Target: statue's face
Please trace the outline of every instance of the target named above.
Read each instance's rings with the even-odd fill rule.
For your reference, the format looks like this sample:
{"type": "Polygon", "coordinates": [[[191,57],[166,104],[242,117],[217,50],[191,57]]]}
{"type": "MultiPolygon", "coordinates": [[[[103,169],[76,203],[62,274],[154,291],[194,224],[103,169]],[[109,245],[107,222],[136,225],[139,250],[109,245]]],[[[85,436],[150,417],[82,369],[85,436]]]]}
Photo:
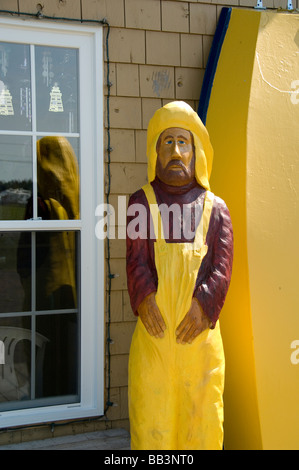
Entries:
{"type": "Polygon", "coordinates": [[[180,128],[168,128],[160,136],[157,145],[157,153],[156,174],[161,181],[167,184],[175,186],[182,186],[192,182],[195,176],[195,162],[193,140],[192,134],[187,130],[180,128]]]}

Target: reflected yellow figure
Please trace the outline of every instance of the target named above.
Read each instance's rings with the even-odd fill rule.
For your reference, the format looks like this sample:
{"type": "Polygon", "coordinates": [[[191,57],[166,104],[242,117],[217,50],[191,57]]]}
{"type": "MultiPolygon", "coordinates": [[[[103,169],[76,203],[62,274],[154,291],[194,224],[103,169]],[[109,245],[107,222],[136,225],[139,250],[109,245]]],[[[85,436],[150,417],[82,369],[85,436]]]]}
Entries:
{"type": "MultiPolygon", "coordinates": [[[[24,311],[34,309],[36,313],[36,331],[47,338],[47,343],[43,365],[43,373],[37,378],[36,397],[53,396],[76,393],[77,388],[77,316],[77,266],[76,261],[78,257],[77,246],[78,240],[76,232],[62,229],[56,230],[41,230],[34,233],[26,232],[21,233],[18,250],[18,270],[24,291],[24,311]],[[34,252],[35,266],[32,266],[32,252],[34,252]],[[48,313],[39,316],[40,310],[48,313]]],[[[37,142],[37,151],[38,215],[42,220],[68,220],[79,219],[79,173],[77,159],[71,145],[66,138],[53,136],[43,138],[37,142]]],[[[26,218],[33,218],[33,205],[31,200],[27,208],[26,218]]],[[[30,323],[22,326],[30,329],[31,325],[30,323]]]]}
{"type": "Polygon", "coordinates": [[[50,219],[79,219],[79,175],[77,159],[71,145],[65,137],[47,136],[37,142],[37,166],[38,190],[41,197],[46,203],[50,214],[50,219]]]}
{"type": "MultiPolygon", "coordinates": [[[[47,218],[53,220],[79,219],[79,173],[77,160],[71,145],[65,137],[48,136],[42,139],[37,142],[37,167],[38,189],[39,195],[43,202],[47,208],[47,218]]],[[[76,305],[75,271],[75,233],[68,231],[52,232],[48,236],[48,247],[49,253],[45,276],[46,281],[45,288],[45,292],[46,298],[56,296],[63,288],[63,295],[59,295],[57,308],[61,308],[68,303],[68,309],[76,305]]]]}

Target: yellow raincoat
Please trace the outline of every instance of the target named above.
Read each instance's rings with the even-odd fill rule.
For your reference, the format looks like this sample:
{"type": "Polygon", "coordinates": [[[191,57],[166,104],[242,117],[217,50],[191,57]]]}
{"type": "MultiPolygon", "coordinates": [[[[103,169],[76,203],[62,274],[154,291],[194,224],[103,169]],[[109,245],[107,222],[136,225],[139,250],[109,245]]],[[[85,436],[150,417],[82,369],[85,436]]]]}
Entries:
{"type": "Polygon", "coordinates": [[[213,195],[209,190],[209,177],[211,169],[213,152],[207,132],[197,115],[189,106],[181,102],[175,102],[167,105],[156,112],[149,125],[148,134],[149,182],[155,178],[154,170],[157,158],[156,144],[161,132],[170,127],[180,127],[191,131],[194,138],[196,157],[196,180],[207,189],[202,216],[193,243],[166,243],[163,233],[163,226],[154,191],[150,183],[143,187],[151,211],[156,236],[155,249],[155,261],[158,278],[158,289],[156,295],[156,301],[166,324],[166,329],[163,338],[156,338],[148,334],[139,317],[131,344],[129,363],[129,406],[131,441],[131,449],[168,450],[199,449],[221,449],[223,440],[223,414],[224,356],[219,324],[213,329],[208,329],[203,332],[190,344],[177,344],[175,331],[190,308],[197,276],[202,260],[209,249],[205,243],[213,204],[213,195]]]}

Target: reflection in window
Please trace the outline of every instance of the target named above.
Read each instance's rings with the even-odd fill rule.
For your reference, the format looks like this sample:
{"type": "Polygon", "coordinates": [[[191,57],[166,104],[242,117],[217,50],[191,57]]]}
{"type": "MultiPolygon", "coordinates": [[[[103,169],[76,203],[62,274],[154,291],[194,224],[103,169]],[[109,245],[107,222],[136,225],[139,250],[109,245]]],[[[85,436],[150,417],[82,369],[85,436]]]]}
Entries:
{"type": "MultiPolygon", "coordinates": [[[[47,220],[73,220],[79,218],[79,171],[77,155],[79,154],[79,138],[74,137],[68,139],[64,137],[53,136],[40,139],[37,143],[37,151],[38,217],[47,220]]],[[[14,136],[0,135],[0,163],[1,167],[0,178],[0,220],[21,220],[33,218],[32,179],[32,148],[31,137],[23,136],[14,136]]]]}
{"type": "Polygon", "coordinates": [[[28,316],[14,318],[0,318],[0,338],[4,345],[5,351],[5,363],[0,366],[0,403],[13,401],[26,400],[30,399],[31,393],[31,320],[28,316]]]}
{"type": "Polygon", "coordinates": [[[0,135],[0,220],[22,220],[25,218],[26,206],[32,194],[32,142],[30,137],[24,136],[16,136],[0,135]]]}
{"type": "Polygon", "coordinates": [[[31,310],[31,238],[29,234],[26,238],[25,233],[15,232],[0,232],[0,316],[5,313],[14,312],[21,312],[31,310]],[[22,255],[20,260],[20,252],[22,255]]]}
{"type": "Polygon", "coordinates": [[[78,49],[59,47],[51,47],[0,42],[0,221],[22,221],[30,219],[34,222],[20,223],[18,232],[7,222],[8,230],[0,233],[0,339],[5,347],[5,364],[0,364],[0,411],[57,403],[78,401],[79,391],[78,381],[80,366],[80,301],[78,297],[80,273],[80,232],[63,229],[58,221],[75,220],[80,218],[80,186],[79,175],[80,143],[78,87],[78,49]],[[35,225],[35,219],[52,221],[51,230],[41,229],[42,221],[35,225]]]}
{"type": "Polygon", "coordinates": [[[68,48],[55,47],[35,46],[35,53],[36,75],[36,89],[38,106],[37,109],[37,130],[45,132],[59,132],[78,133],[78,90],[77,69],[78,65],[77,50],[68,48]]]}
{"type": "MultiPolygon", "coordinates": [[[[22,311],[36,311],[70,309],[76,309],[78,304],[77,295],[78,249],[78,233],[70,231],[44,231],[42,232],[22,232],[19,238],[16,263],[14,270],[14,274],[18,273],[23,290],[21,298],[23,299],[22,311]],[[31,250],[27,250],[31,245],[34,252],[35,265],[32,266],[31,250]],[[33,280],[34,284],[32,287],[31,280],[33,280]],[[34,292],[34,296],[32,299],[32,292],[34,292]]],[[[13,293],[14,286],[12,286],[11,297],[13,293]]]]}
{"type": "Polygon", "coordinates": [[[19,312],[26,312],[34,310],[49,310],[72,309],[77,308],[78,301],[77,294],[78,250],[78,233],[70,231],[44,231],[42,232],[1,232],[0,237],[0,314],[19,312]],[[32,267],[32,249],[34,252],[35,266],[32,267]],[[34,299],[31,298],[33,290],[35,294],[34,299]],[[32,287],[32,279],[36,283],[32,287]]]}
{"type": "Polygon", "coordinates": [[[73,309],[77,307],[77,262],[76,249],[77,241],[75,232],[67,231],[69,232],[42,232],[36,233],[36,310],[73,309]]]}
{"type": "Polygon", "coordinates": [[[31,130],[32,118],[31,93],[30,56],[30,48],[28,45],[0,42],[0,130],[14,130],[25,131],[31,130]]]}
{"type": "Polygon", "coordinates": [[[61,396],[78,394],[79,349],[78,347],[79,329],[78,314],[54,315],[38,315],[36,321],[37,334],[46,340],[44,355],[42,365],[36,360],[36,398],[61,396]]]}
{"type": "Polygon", "coordinates": [[[30,401],[40,398],[52,398],[72,395],[74,400],[78,400],[79,343],[80,321],[78,292],[77,287],[79,275],[79,233],[70,231],[53,231],[31,232],[4,232],[0,234],[0,339],[5,345],[5,364],[0,364],[0,410],[5,409],[5,402],[19,402],[30,401]]]}
{"type": "Polygon", "coordinates": [[[54,137],[45,137],[37,142],[37,173],[39,200],[39,216],[43,219],[60,220],[75,219],[79,219],[79,174],[77,158],[71,145],[65,137],[54,137]]]}
{"type": "Polygon", "coordinates": [[[30,316],[0,318],[0,340],[4,343],[5,353],[5,363],[0,365],[0,409],[6,409],[6,402],[27,402],[41,398],[51,398],[67,396],[78,397],[79,383],[78,385],[79,355],[78,343],[79,339],[79,317],[76,312],[63,315],[56,314],[50,315],[37,315],[34,329],[30,316]],[[32,344],[34,340],[34,356],[32,356],[32,344]]]}

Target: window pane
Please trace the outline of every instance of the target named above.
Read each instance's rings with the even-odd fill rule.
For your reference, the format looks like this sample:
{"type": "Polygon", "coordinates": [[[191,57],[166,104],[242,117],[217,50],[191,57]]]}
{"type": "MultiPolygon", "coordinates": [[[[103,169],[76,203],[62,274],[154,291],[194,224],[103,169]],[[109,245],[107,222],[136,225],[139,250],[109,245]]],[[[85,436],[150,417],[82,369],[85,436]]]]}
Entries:
{"type": "Polygon", "coordinates": [[[53,136],[48,136],[41,139],[37,142],[37,169],[38,191],[39,198],[38,205],[38,215],[43,219],[59,220],[76,219],[80,218],[79,211],[79,174],[78,161],[73,145],[78,153],[78,138],[66,139],[65,137],[53,136]]]}
{"type": "Polygon", "coordinates": [[[3,130],[23,130],[21,131],[31,130],[32,113],[31,104],[31,89],[30,66],[30,49],[28,45],[25,45],[0,42],[0,128],[3,130]]]}
{"type": "Polygon", "coordinates": [[[15,409],[21,406],[18,402],[22,400],[22,407],[36,407],[39,399],[55,399],[57,404],[62,403],[65,396],[69,402],[78,401],[79,389],[80,314],[77,308],[79,301],[77,292],[79,241],[79,232],[1,232],[0,237],[0,303],[1,307],[0,322],[0,339],[4,346],[5,352],[0,359],[0,409],[15,409]],[[16,312],[29,312],[19,316],[16,312]],[[15,402],[10,405],[4,402],[15,402]],[[34,338],[34,348],[31,342],[34,338]]]}
{"type": "Polygon", "coordinates": [[[78,305],[78,293],[77,288],[79,247],[78,233],[70,231],[66,232],[39,232],[32,234],[28,232],[0,232],[0,314],[18,312],[31,311],[33,306],[31,301],[32,283],[32,278],[37,279],[34,287],[35,295],[36,310],[76,309],[78,305]],[[35,247],[36,272],[32,273],[32,263],[31,246],[35,247]]]}
{"type": "Polygon", "coordinates": [[[73,309],[77,307],[77,287],[78,233],[70,231],[68,232],[36,232],[36,310],[42,310],[73,309]]]}
{"type": "Polygon", "coordinates": [[[4,345],[4,364],[0,365],[0,403],[30,399],[31,393],[31,321],[29,316],[16,318],[0,318],[0,339],[4,345]]]}
{"type": "Polygon", "coordinates": [[[36,322],[37,335],[44,339],[44,352],[40,357],[36,357],[36,398],[42,398],[69,395],[78,395],[79,349],[79,317],[77,313],[61,315],[56,314],[50,315],[37,315],[36,322]]]}
{"type": "Polygon", "coordinates": [[[19,408],[38,406],[41,398],[51,399],[57,397],[55,404],[64,403],[63,397],[68,396],[68,402],[79,401],[79,360],[80,355],[79,340],[79,315],[75,313],[62,315],[57,314],[37,316],[35,320],[37,326],[33,326],[32,319],[28,316],[13,318],[0,318],[0,339],[4,347],[4,354],[1,358],[0,369],[0,411],[19,408]],[[22,402],[19,406],[15,403],[11,405],[7,402],[22,402]],[[33,338],[35,347],[31,347],[33,338]],[[32,368],[33,360],[36,365],[32,368]],[[32,351],[36,352],[32,358],[32,351]]]}
{"type": "Polygon", "coordinates": [[[75,49],[54,47],[36,46],[35,51],[36,78],[37,110],[37,130],[45,132],[62,132],[75,133],[79,132],[78,121],[78,51],[75,49]]]}
{"type": "Polygon", "coordinates": [[[0,220],[21,220],[25,219],[26,207],[32,193],[32,142],[31,137],[21,136],[14,136],[0,135],[0,220]]]}
{"type": "Polygon", "coordinates": [[[2,314],[10,312],[31,311],[31,234],[27,232],[0,232],[0,319],[2,314]]]}

